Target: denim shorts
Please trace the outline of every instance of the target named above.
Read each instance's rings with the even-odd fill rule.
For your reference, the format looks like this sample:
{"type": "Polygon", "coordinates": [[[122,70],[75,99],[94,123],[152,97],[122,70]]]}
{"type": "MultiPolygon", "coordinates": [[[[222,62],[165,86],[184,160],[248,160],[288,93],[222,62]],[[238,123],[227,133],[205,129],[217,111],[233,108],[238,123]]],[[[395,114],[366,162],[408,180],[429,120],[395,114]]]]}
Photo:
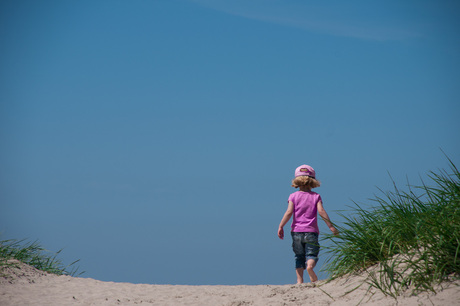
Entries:
{"type": "Polygon", "coordinates": [[[312,258],[316,262],[318,261],[318,257],[320,246],[318,240],[318,233],[312,232],[291,232],[292,240],[293,240],[292,245],[293,250],[295,254],[296,268],[302,268],[306,269],[306,261],[312,258]]]}

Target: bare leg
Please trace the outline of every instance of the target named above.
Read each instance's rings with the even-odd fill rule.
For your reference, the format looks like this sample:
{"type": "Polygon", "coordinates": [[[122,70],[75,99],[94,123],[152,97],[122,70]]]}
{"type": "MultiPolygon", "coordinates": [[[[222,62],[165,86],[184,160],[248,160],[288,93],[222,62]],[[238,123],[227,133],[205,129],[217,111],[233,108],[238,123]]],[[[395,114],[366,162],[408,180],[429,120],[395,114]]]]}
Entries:
{"type": "Polygon", "coordinates": [[[307,271],[309,275],[310,279],[310,280],[312,283],[317,281],[318,279],[317,275],[316,274],[313,269],[316,265],[316,261],[312,259],[309,259],[307,262],[307,271]]]}
{"type": "Polygon", "coordinates": [[[304,270],[306,269],[302,268],[297,268],[296,270],[297,280],[297,284],[302,284],[303,282],[303,278],[304,270]]]}

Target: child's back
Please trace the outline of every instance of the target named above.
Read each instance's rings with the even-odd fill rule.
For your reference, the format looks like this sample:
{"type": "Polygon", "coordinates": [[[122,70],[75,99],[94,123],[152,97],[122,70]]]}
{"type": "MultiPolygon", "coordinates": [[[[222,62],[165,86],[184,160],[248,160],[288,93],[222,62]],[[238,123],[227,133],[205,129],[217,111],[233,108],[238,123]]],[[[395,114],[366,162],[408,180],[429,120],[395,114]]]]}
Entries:
{"type": "Polygon", "coordinates": [[[317,202],[322,200],[318,193],[310,191],[296,191],[290,195],[288,201],[292,201],[294,205],[294,209],[293,218],[291,229],[292,232],[314,232],[319,233],[317,221],[317,202]]]}

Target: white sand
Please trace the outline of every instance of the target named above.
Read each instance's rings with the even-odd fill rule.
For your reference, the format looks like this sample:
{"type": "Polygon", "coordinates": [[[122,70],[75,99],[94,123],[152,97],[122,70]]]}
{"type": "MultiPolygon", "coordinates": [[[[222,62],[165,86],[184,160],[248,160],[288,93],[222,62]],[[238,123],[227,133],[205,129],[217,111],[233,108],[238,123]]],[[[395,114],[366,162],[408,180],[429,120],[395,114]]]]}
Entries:
{"type": "Polygon", "coordinates": [[[39,271],[29,266],[21,264],[19,268],[9,269],[3,273],[9,273],[8,277],[0,277],[0,305],[4,306],[11,305],[141,305],[286,305],[425,305],[460,305],[460,281],[443,284],[437,294],[429,293],[423,293],[413,297],[408,293],[401,296],[396,300],[374,290],[367,294],[368,285],[364,285],[353,291],[361,283],[362,277],[356,276],[335,280],[329,283],[321,282],[315,287],[309,287],[307,283],[302,285],[212,286],[157,285],[105,282],[92,279],[66,276],[58,276],[39,271]]]}

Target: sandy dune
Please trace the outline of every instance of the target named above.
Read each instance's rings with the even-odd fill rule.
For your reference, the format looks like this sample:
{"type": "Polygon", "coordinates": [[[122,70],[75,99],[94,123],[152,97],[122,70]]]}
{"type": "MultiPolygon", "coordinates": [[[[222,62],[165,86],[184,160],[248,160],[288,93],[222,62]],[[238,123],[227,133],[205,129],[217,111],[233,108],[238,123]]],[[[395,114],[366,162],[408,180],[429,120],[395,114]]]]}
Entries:
{"type": "Polygon", "coordinates": [[[372,291],[366,295],[368,286],[364,285],[356,289],[363,277],[357,276],[335,280],[329,283],[321,282],[315,287],[305,285],[209,286],[158,285],[106,282],[99,281],[94,279],[52,275],[35,269],[26,265],[20,264],[17,268],[5,270],[0,278],[0,305],[130,305],[267,305],[418,305],[460,305],[460,281],[444,284],[437,294],[429,293],[424,293],[417,296],[403,295],[396,300],[385,296],[379,292],[372,291]]]}

